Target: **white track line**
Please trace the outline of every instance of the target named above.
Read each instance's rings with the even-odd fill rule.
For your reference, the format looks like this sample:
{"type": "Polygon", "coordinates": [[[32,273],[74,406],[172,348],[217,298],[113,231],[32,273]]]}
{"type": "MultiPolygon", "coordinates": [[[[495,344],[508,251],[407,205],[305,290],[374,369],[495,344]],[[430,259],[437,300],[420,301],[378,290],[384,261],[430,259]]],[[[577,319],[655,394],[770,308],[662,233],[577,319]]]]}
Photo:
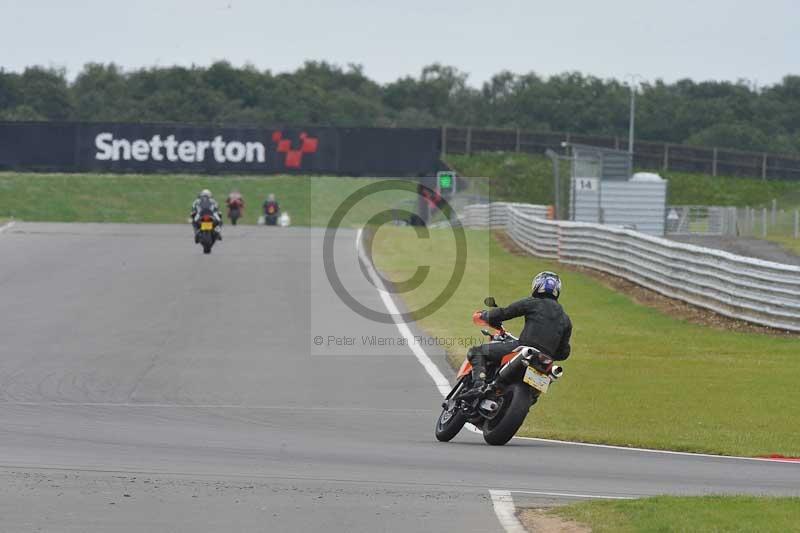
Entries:
{"type": "Polygon", "coordinates": [[[587,494],[565,493],[556,492],[536,491],[512,490],[511,493],[538,495],[544,496],[567,497],[589,499],[623,500],[628,500],[637,499],[637,496],[615,496],[607,495],[587,494]]]}
{"type": "Polygon", "coordinates": [[[513,498],[512,493],[536,495],[541,496],[564,497],[582,499],[627,500],[636,499],[633,497],[629,497],[602,495],[595,495],[553,492],[537,491],[514,491],[490,489],[489,491],[492,501],[494,511],[501,525],[506,533],[524,533],[527,531],[520,521],[516,514],[516,509],[513,498]]]}
{"type": "Polygon", "coordinates": [[[549,443],[563,444],[567,445],[627,451],[632,452],[643,452],[655,454],[674,455],[692,457],[721,459],[745,461],[774,462],[791,463],[800,464],[800,462],[784,459],[761,457],[726,456],[722,455],[664,450],[610,445],[569,441],[531,437],[515,436],[516,439],[549,443]]]}
{"type": "Polygon", "coordinates": [[[359,258],[364,264],[387,310],[390,314],[401,335],[405,338],[407,344],[419,362],[433,380],[442,396],[446,396],[450,391],[452,385],[426,353],[416,342],[410,329],[402,320],[400,312],[389,292],[385,290],[383,283],[377,274],[371,259],[366,256],[362,243],[363,230],[359,229],[356,236],[356,247],[359,258]]]}
{"type": "MultiPolygon", "coordinates": [[[[597,448],[638,452],[694,457],[699,457],[751,461],[792,463],[800,465],[799,462],[768,458],[731,456],[641,448],[601,444],[587,443],[542,438],[515,436],[514,439],[597,448]]],[[[433,379],[437,387],[444,397],[448,394],[452,386],[421,347],[413,343],[413,336],[405,323],[400,322],[400,314],[390,294],[379,288],[379,293],[387,308],[392,315],[400,331],[404,335],[416,357],[433,379]]],[[[358,229],[356,246],[359,255],[364,262],[376,287],[383,287],[371,261],[364,252],[361,239],[362,230],[358,229]]]]}
{"type": "Polygon", "coordinates": [[[502,490],[497,490],[491,489],[489,491],[492,501],[495,513],[501,525],[507,533],[526,533],[526,530],[517,517],[513,498],[510,491],[502,490]]]}
{"type": "Polygon", "coordinates": [[[0,227],[0,233],[1,233],[9,229],[15,225],[16,221],[13,220],[1,226],[0,227]]]}

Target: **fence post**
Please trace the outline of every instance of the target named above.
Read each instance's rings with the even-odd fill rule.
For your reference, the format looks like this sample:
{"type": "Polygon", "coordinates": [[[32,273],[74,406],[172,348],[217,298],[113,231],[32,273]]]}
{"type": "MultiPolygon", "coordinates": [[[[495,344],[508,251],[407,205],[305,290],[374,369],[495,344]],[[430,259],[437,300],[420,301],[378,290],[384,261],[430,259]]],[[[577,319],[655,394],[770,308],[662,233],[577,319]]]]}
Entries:
{"type": "Polygon", "coordinates": [[[717,159],[718,151],[717,147],[714,147],[713,150],[712,171],[712,176],[717,176],[717,159]]]}
{"type": "Polygon", "coordinates": [[[766,180],[767,166],[767,154],[763,152],[762,159],[762,167],[761,171],[762,175],[762,180],[766,180]]]}
{"type": "Polygon", "coordinates": [[[771,212],[771,223],[774,227],[777,223],[777,199],[773,199],[772,201],[771,212]]]}
{"type": "Polygon", "coordinates": [[[441,132],[441,155],[444,156],[447,154],[447,126],[443,126],[441,132]]]}
{"type": "Polygon", "coordinates": [[[800,209],[795,209],[794,214],[794,239],[796,239],[800,238],[800,209]]]}
{"type": "Polygon", "coordinates": [[[738,213],[738,209],[735,205],[728,208],[728,212],[729,226],[728,235],[735,237],[740,235],[739,222],[738,213]]]}
{"type": "Polygon", "coordinates": [[[516,137],[515,150],[518,154],[520,151],[520,129],[516,127],[516,137]]]}
{"type": "Polygon", "coordinates": [[[619,139],[616,135],[614,138],[615,149],[618,150],[619,150],[619,139]]]}
{"type": "Polygon", "coordinates": [[[466,140],[466,155],[470,155],[471,154],[472,132],[472,127],[468,127],[467,129],[466,140]]]}
{"type": "Polygon", "coordinates": [[[664,146],[663,167],[664,172],[669,170],[669,143],[665,143],[664,146]]]}
{"type": "Polygon", "coordinates": [[[763,208],[762,209],[762,237],[766,238],[767,234],[767,208],[765,207],[763,208]]]}

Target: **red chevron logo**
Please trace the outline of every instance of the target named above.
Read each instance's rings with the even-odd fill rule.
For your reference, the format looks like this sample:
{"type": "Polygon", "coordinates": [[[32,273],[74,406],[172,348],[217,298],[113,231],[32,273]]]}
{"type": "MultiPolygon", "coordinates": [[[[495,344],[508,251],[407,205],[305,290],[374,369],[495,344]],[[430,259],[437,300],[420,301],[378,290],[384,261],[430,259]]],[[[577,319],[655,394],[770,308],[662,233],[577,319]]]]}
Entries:
{"type": "Polygon", "coordinates": [[[292,148],[292,141],[289,139],[284,139],[282,131],[275,131],[272,135],[272,139],[276,144],[276,151],[279,153],[285,153],[285,167],[298,169],[302,166],[303,155],[309,153],[314,153],[317,151],[319,142],[317,138],[308,136],[306,132],[302,132],[299,136],[300,140],[300,148],[292,148]]]}

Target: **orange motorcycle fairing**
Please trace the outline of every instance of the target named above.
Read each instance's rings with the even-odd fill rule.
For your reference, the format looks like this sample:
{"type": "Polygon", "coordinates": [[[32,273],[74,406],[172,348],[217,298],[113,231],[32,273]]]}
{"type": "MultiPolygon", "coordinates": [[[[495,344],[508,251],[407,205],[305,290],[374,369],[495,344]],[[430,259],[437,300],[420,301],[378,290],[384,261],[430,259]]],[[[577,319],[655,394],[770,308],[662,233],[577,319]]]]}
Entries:
{"type": "MultiPolygon", "coordinates": [[[[466,358],[458,370],[456,378],[458,380],[472,372],[472,366],[468,359],[466,358]]],[[[501,361],[501,366],[505,365],[517,354],[516,350],[504,355],[501,361]]]]}
{"type": "Polygon", "coordinates": [[[458,371],[456,377],[458,381],[463,377],[471,373],[472,366],[468,359],[465,359],[458,371]]]}
{"type": "Polygon", "coordinates": [[[503,357],[501,361],[501,366],[503,366],[509,363],[513,357],[517,355],[518,352],[514,351],[513,351],[503,356],[503,357]]]}

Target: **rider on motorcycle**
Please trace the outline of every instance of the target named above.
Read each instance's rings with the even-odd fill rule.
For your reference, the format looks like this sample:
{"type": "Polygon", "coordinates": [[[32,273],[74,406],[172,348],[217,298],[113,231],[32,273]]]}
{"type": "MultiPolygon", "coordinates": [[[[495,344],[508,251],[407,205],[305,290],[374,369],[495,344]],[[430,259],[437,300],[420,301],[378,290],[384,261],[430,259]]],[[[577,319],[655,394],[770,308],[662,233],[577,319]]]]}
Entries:
{"type": "Polygon", "coordinates": [[[559,276],[553,272],[545,271],[538,274],[533,278],[531,296],[517,301],[504,308],[499,307],[480,311],[480,318],[492,326],[498,326],[504,321],[521,316],[525,316],[525,324],[518,341],[492,342],[472,347],[468,352],[468,358],[472,365],[473,389],[483,389],[486,383],[486,361],[500,362],[503,356],[511,352],[519,346],[532,346],[555,360],[564,360],[571,354],[570,339],[572,331],[571,320],[558,302],[562,286],[559,276]]]}
{"type": "MultiPolygon", "coordinates": [[[[198,242],[200,225],[198,214],[202,210],[206,209],[210,210],[214,218],[218,228],[222,228],[222,219],[217,202],[213,198],[211,191],[204,188],[193,202],[190,215],[195,233],[195,242],[198,242]]],[[[217,237],[221,242],[222,238],[221,232],[217,232],[217,237]]]]}
{"type": "Polygon", "coordinates": [[[237,207],[241,209],[244,208],[244,200],[240,192],[234,189],[234,190],[230,192],[226,200],[226,204],[229,208],[233,207],[237,207]]]}
{"type": "Polygon", "coordinates": [[[267,196],[267,200],[263,204],[263,209],[265,220],[265,224],[270,225],[276,225],[280,209],[278,202],[276,201],[275,194],[271,193],[267,196]]]}
{"type": "Polygon", "coordinates": [[[241,194],[237,189],[233,189],[228,195],[226,202],[228,210],[228,216],[233,224],[236,225],[237,221],[241,216],[245,203],[241,194]]]}

